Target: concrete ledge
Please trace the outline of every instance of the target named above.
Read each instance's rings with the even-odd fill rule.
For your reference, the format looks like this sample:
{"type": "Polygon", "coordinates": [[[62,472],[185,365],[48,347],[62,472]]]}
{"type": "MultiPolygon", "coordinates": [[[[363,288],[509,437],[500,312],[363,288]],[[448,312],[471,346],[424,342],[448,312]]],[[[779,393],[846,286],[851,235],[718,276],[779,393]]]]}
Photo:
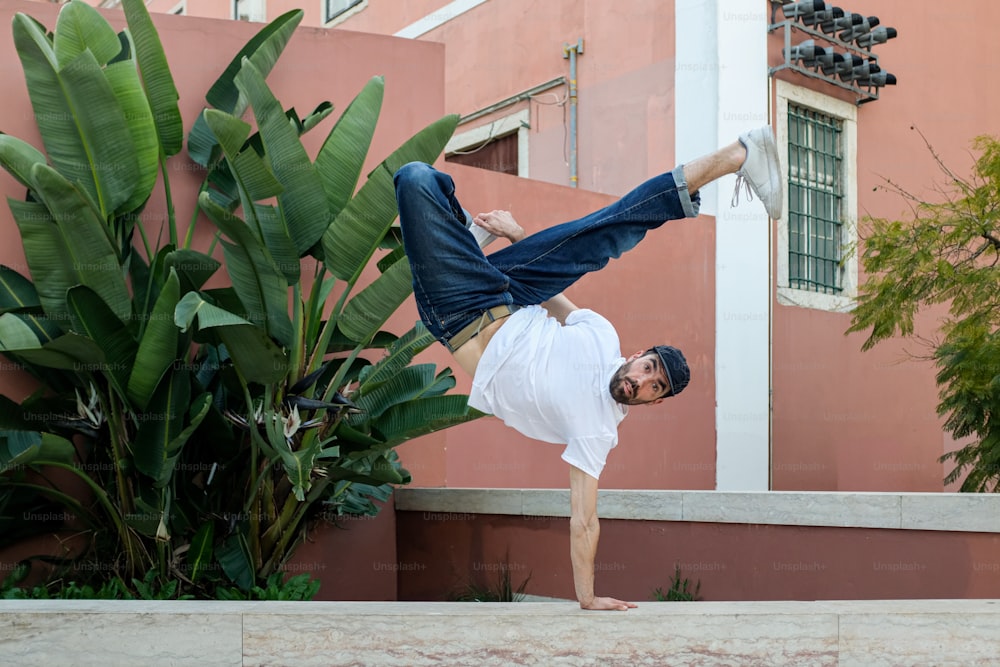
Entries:
{"type": "MultiPolygon", "coordinates": [[[[873,528],[1000,533],[1000,494],[926,493],[782,492],[732,492],[644,490],[601,490],[599,494],[599,514],[602,518],[664,521],[873,528]]],[[[569,491],[561,489],[398,488],[395,492],[396,510],[436,514],[494,514],[563,517],[569,517],[569,491]]]]}
{"type": "Polygon", "coordinates": [[[72,664],[80,667],[118,665],[153,667],[183,664],[233,666],[296,665],[300,667],[346,665],[418,667],[428,665],[656,665],[660,667],[698,665],[841,665],[845,666],[994,664],[1000,643],[1000,600],[950,601],[898,601],[648,603],[628,612],[583,612],[573,603],[476,604],[472,603],[309,603],[0,601],[0,644],[5,663],[26,667],[72,664]]]}

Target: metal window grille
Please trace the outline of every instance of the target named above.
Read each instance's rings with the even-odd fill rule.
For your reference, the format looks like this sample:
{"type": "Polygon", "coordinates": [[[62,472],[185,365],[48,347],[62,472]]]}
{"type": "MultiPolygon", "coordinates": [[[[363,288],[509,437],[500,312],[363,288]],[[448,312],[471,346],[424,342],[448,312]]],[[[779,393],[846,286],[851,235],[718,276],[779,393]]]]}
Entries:
{"type": "Polygon", "coordinates": [[[843,250],[842,227],[843,181],[842,120],[805,107],[788,104],[789,260],[789,287],[836,295],[842,291],[841,263],[843,250]]]}
{"type": "Polygon", "coordinates": [[[355,6],[361,4],[362,0],[325,0],[325,16],[324,21],[327,22],[331,20],[355,6]]]}

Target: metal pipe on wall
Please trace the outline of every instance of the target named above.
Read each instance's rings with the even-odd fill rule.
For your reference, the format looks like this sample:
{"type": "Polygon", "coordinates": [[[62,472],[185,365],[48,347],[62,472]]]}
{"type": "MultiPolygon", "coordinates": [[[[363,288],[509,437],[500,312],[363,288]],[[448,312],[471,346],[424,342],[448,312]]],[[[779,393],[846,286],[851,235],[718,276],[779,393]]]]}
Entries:
{"type": "Polygon", "coordinates": [[[574,188],[578,187],[577,158],[577,107],[578,103],[577,86],[577,56],[583,54],[584,43],[583,38],[579,38],[576,44],[564,44],[562,57],[570,59],[569,97],[570,113],[570,153],[569,157],[570,167],[570,185],[574,188]]]}

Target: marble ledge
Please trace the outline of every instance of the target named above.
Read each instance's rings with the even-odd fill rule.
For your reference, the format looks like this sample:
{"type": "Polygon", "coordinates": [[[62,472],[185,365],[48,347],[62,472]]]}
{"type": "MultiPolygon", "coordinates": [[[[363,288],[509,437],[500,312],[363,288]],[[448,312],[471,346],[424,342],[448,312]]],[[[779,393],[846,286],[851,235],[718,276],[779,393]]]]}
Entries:
{"type": "MultiPolygon", "coordinates": [[[[832,492],[771,491],[759,492],[643,490],[612,490],[599,491],[598,511],[601,518],[639,520],[867,528],[969,532],[1000,532],[1000,494],[832,492]]],[[[404,488],[396,489],[396,511],[422,512],[427,519],[443,518],[452,519],[479,514],[569,517],[569,492],[565,489],[404,488]]]]}
{"type": "Polygon", "coordinates": [[[300,667],[343,665],[418,667],[426,665],[654,665],[837,665],[865,667],[907,664],[994,664],[1000,627],[1000,600],[899,600],[881,601],[646,603],[626,613],[594,613],[580,610],[574,602],[497,604],[390,602],[283,602],[0,601],[0,654],[22,667],[72,663],[79,667],[140,664],[146,667],[187,664],[251,667],[292,663],[300,667]]]}

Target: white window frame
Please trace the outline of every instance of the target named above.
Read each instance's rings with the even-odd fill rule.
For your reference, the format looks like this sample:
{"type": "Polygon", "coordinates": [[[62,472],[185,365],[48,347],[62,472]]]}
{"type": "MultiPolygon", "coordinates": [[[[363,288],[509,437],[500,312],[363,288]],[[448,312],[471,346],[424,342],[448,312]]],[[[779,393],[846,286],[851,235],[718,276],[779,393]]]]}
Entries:
{"type": "Polygon", "coordinates": [[[328,19],[326,15],[327,7],[327,0],[320,0],[320,14],[324,19],[323,27],[333,27],[343,22],[362,11],[368,7],[368,0],[363,0],[359,3],[347,9],[333,17],[328,19]]]}
{"type": "MultiPolygon", "coordinates": [[[[266,22],[266,0],[242,0],[246,5],[246,13],[249,22],[266,22]]],[[[232,18],[235,20],[240,20],[239,15],[239,5],[241,0],[232,0],[232,18]]]]}
{"type": "Polygon", "coordinates": [[[491,139],[498,138],[517,132],[518,152],[518,159],[517,176],[525,178],[529,178],[529,146],[530,112],[527,108],[480,126],[453,136],[446,146],[444,152],[446,156],[459,152],[473,150],[482,145],[491,139]]]}
{"type": "Polygon", "coordinates": [[[169,13],[173,15],[187,15],[187,0],[182,0],[170,10],[169,9],[169,13]]]}
{"type": "Polygon", "coordinates": [[[777,297],[779,304],[837,312],[845,312],[855,309],[858,283],[858,246],[857,136],[857,106],[852,104],[782,80],[776,80],[776,134],[783,178],[788,174],[788,103],[809,108],[842,121],[841,141],[843,174],[842,230],[844,238],[841,294],[828,294],[790,287],[789,282],[789,222],[788,189],[782,218],[777,221],[777,297]]]}

